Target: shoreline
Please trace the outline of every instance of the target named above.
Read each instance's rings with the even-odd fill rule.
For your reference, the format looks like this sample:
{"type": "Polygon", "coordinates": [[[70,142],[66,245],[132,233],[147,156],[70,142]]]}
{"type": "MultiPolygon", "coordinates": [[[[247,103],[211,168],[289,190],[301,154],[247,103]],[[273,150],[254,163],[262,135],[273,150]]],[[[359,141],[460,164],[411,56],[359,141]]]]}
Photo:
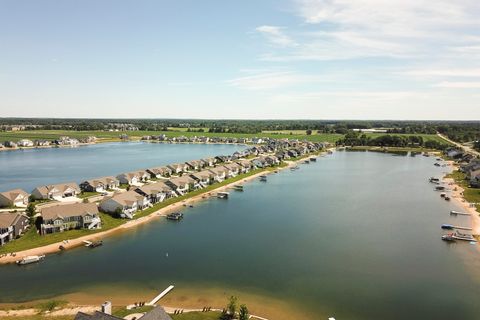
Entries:
{"type": "MultiPolygon", "coordinates": [[[[455,182],[454,178],[448,178],[445,174],[442,178],[442,181],[452,188],[451,193],[451,197],[455,202],[458,205],[464,210],[464,212],[470,213],[472,232],[473,236],[480,237],[480,213],[477,211],[475,206],[471,207],[469,202],[467,202],[463,195],[464,188],[455,182]]],[[[451,161],[448,162],[450,169],[451,167],[453,171],[458,170],[458,167],[451,161]]]]}
{"type": "MultiPolygon", "coordinates": [[[[289,168],[314,155],[309,155],[293,161],[284,161],[287,165],[283,167],[277,167],[273,172],[267,168],[259,172],[236,181],[218,187],[211,190],[171,204],[140,218],[128,221],[114,228],[87,235],[72,239],[66,239],[62,241],[43,246],[16,252],[14,256],[10,253],[0,257],[0,265],[11,264],[26,256],[51,254],[60,252],[59,246],[63,245],[65,251],[79,247],[85,244],[84,241],[93,241],[105,238],[116,233],[129,230],[129,229],[146,223],[155,218],[164,217],[173,210],[184,207],[184,204],[192,204],[212,197],[211,193],[218,192],[231,188],[235,185],[250,181],[260,176],[289,168]]],[[[315,155],[318,156],[324,152],[315,155]]]]}

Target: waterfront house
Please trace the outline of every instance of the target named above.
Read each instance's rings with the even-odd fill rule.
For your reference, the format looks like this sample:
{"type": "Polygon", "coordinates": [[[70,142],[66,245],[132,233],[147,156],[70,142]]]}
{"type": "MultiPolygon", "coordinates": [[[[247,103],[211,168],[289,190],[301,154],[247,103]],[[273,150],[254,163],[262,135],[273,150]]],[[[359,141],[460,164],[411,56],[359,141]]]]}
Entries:
{"type": "Polygon", "coordinates": [[[34,143],[35,146],[44,147],[50,146],[51,145],[50,141],[46,140],[35,140],[34,143]]]}
{"type": "Polygon", "coordinates": [[[12,212],[5,212],[0,214],[0,247],[10,241],[19,237],[28,229],[29,225],[29,219],[26,215],[18,213],[12,212]]]}
{"type": "Polygon", "coordinates": [[[66,183],[51,185],[42,186],[38,187],[33,190],[31,195],[34,199],[38,200],[42,200],[60,198],[73,197],[80,193],[80,187],[75,182],[66,183]]]}
{"type": "Polygon", "coordinates": [[[251,170],[253,166],[251,162],[252,161],[246,160],[239,160],[235,162],[240,166],[240,172],[243,173],[247,173],[251,170]]]}
{"type": "Polygon", "coordinates": [[[96,203],[76,203],[72,204],[59,205],[42,208],[40,214],[42,218],[40,233],[43,234],[47,234],[66,231],[66,230],[87,228],[92,230],[101,228],[101,222],[98,209],[96,203]]]}
{"type": "Polygon", "coordinates": [[[177,194],[182,195],[191,191],[197,189],[201,187],[199,183],[196,180],[189,176],[185,175],[185,176],[173,178],[165,182],[168,185],[174,190],[177,194]]]}
{"type": "Polygon", "coordinates": [[[149,184],[136,188],[134,191],[141,195],[147,197],[150,203],[154,204],[160,202],[164,201],[166,199],[177,196],[175,192],[170,186],[163,182],[158,182],[149,184]]]}
{"type": "Polygon", "coordinates": [[[29,194],[26,192],[20,189],[16,189],[12,190],[3,192],[0,193],[0,207],[26,207],[28,204],[29,198],[29,194]]]}
{"type": "Polygon", "coordinates": [[[108,190],[116,189],[119,187],[120,183],[118,179],[112,176],[106,176],[108,177],[94,178],[96,179],[87,180],[81,183],[80,186],[81,190],[87,192],[104,192],[108,190]]]}
{"type": "Polygon", "coordinates": [[[22,139],[17,142],[17,146],[20,147],[33,147],[34,145],[33,141],[26,139],[22,139]]]}
{"type": "Polygon", "coordinates": [[[171,164],[167,166],[170,170],[171,169],[173,174],[179,174],[187,171],[188,169],[188,165],[184,163],[178,163],[176,164],[171,164]]]}
{"type": "Polygon", "coordinates": [[[263,168],[268,166],[268,164],[265,159],[266,158],[256,158],[250,161],[255,167],[259,168],[263,168]]]}
{"type": "Polygon", "coordinates": [[[121,184],[125,184],[134,185],[147,181],[150,177],[150,175],[147,171],[141,170],[140,171],[136,171],[132,172],[124,173],[121,174],[116,177],[119,181],[121,184]]]}
{"type": "Polygon", "coordinates": [[[172,170],[166,166],[162,166],[164,167],[158,167],[150,168],[146,170],[151,176],[153,178],[160,178],[164,177],[166,178],[171,176],[172,174],[172,170]]]}
{"type": "MultiPolygon", "coordinates": [[[[92,315],[81,312],[78,312],[73,320],[123,320],[123,318],[111,315],[111,310],[102,310],[103,312],[99,311],[95,311],[92,315]]],[[[140,320],[173,320],[165,311],[161,306],[157,306],[135,319],[140,320]]],[[[136,318],[131,318],[134,319],[136,318]]]]}
{"type": "Polygon", "coordinates": [[[201,170],[204,166],[204,163],[200,160],[192,160],[185,163],[188,167],[188,169],[195,171],[201,170]]]}
{"type": "Polygon", "coordinates": [[[227,176],[228,172],[228,171],[225,167],[219,166],[217,167],[216,167],[209,169],[214,175],[214,180],[218,182],[221,182],[225,180],[227,176]]]}
{"type": "Polygon", "coordinates": [[[233,177],[237,176],[240,172],[240,166],[236,163],[227,163],[229,164],[225,164],[223,167],[227,169],[227,176],[229,177],[233,177]]]}
{"type": "Polygon", "coordinates": [[[215,164],[217,160],[217,159],[213,157],[208,157],[210,158],[205,158],[200,160],[204,163],[204,167],[213,167],[215,164]]]}
{"type": "Polygon", "coordinates": [[[104,199],[100,204],[100,209],[105,212],[110,213],[119,213],[123,217],[133,218],[134,213],[139,210],[142,210],[150,205],[150,202],[147,197],[136,192],[132,190],[126,192],[115,194],[111,197],[104,199]]]}
{"type": "Polygon", "coordinates": [[[224,163],[229,161],[230,159],[230,157],[228,156],[220,155],[215,157],[216,159],[216,163],[224,163]]]}
{"type": "Polygon", "coordinates": [[[53,142],[58,145],[71,146],[76,146],[80,143],[79,142],[77,139],[68,137],[69,136],[63,136],[53,142]]]}
{"type": "Polygon", "coordinates": [[[202,187],[205,187],[213,183],[214,182],[215,174],[209,170],[203,170],[201,171],[190,174],[190,178],[191,177],[197,181],[202,187]]]}
{"type": "Polygon", "coordinates": [[[280,161],[276,156],[267,156],[266,155],[265,160],[269,166],[272,166],[277,165],[281,162],[280,161]]]}
{"type": "Polygon", "coordinates": [[[17,144],[15,142],[11,141],[6,141],[5,143],[4,141],[4,146],[7,148],[17,148],[17,144]]]}

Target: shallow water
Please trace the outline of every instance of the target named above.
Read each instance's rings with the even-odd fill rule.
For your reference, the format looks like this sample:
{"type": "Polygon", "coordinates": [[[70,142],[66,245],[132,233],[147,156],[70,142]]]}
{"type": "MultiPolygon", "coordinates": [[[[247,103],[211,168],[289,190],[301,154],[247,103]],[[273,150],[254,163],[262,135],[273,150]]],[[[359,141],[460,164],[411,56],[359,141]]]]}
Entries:
{"type": "Polygon", "coordinates": [[[212,144],[170,144],[156,143],[127,142],[123,143],[104,143],[73,148],[56,148],[28,149],[0,152],[0,192],[16,188],[21,188],[28,192],[38,186],[73,181],[79,183],[88,179],[110,175],[116,175],[125,172],[181,162],[220,155],[227,155],[246,148],[240,145],[212,144]]]}
{"type": "MultiPolygon", "coordinates": [[[[161,218],[134,230],[105,239],[105,245],[94,250],[83,248],[59,255],[48,256],[44,262],[24,268],[10,265],[0,267],[1,302],[25,301],[71,293],[94,294],[101,292],[106,299],[123,291],[132,295],[131,302],[160,291],[172,283],[186,297],[188,293],[201,295],[202,289],[216,297],[226,297],[232,292],[249,301],[261,296],[288,312],[299,310],[321,320],[330,315],[342,319],[480,319],[478,271],[467,268],[466,262],[476,264],[480,261],[476,246],[465,243],[448,244],[440,240],[442,223],[469,224],[468,217],[450,217],[448,212],[456,208],[455,204],[443,201],[426,180],[431,176],[441,176],[445,168],[434,167],[432,158],[397,156],[383,154],[337,152],[293,172],[288,170],[269,176],[267,183],[256,181],[246,184],[244,193],[232,191],[229,200],[211,199],[184,210],[186,217],[179,223],[171,223],[161,218]]],[[[266,316],[277,316],[279,312],[264,310],[266,316]]],[[[174,293],[171,302],[183,300],[174,293]]]]}

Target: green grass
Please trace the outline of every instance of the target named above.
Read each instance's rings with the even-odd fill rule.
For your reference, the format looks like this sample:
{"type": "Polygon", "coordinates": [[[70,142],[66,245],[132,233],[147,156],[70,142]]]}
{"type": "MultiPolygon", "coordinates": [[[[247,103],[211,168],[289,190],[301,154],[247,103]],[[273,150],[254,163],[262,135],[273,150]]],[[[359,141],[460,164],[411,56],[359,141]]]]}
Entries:
{"type": "Polygon", "coordinates": [[[77,197],[83,199],[99,195],[101,194],[98,192],[82,192],[81,194],[77,195],[77,197]]]}
{"type": "Polygon", "coordinates": [[[370,151],[375,152],[390,153],[394,153],[399,154],[411,152],[434,152],[437,150],[424,148],[414,147],[390,147],[368,146],[354,146],[352,147],[347,147],[346,150],[349,151],[370,151]]]}
{"type": "Polygon", "coordinates": [[[461,186],[464,190],[464,198],[467,202],[472,203],[476,203],[476,207],[477,211],[480,211],[480,189],[478,188],[470,188],[467,180],[466,179],[466,174],[457,170],[454,170],[454,171],[446,176],[448,178],[453,178],[456,183],[461,186]]]}
{"type": "Polygon", "coordinates": [[[40,312],[46,312],[46,311],[50,312],[59,307],[61,307],[67,305],[68,303],[67,301],[59,300],[50,300],[38,304],[36,307],[40,312]]]}
{"type": "MultiPolygon", "coordinates": [[[[341,134],[329,134],[312,132],[312,135],[306,135],[305,130],[298,130],[266,131],[256,134],[230,133],[189,132],[186,131],[186,128],[175,128],[175,131],[137,131],[125,132],[130,137],[135,141],[146,135],[159,135],[164,134],[168,137],[172,137],[185,136],[187,137],[198,136],[236,138],[249,138],[258,137],[275,138],[279,139],[283,138],[298,139],[302,140],[306,139],[313,142],[327,142],[334,143],[344,136],[341,134]]],[[[100,142],[105,142],[120,141],[118,136],[124,132],[91,131],[44,130],[37,130],[33,131],[0,132],[0,141],[12,140],[16,141],[24,138],[34,140],[39,139],[54,140],[61,136],[69,136],[73,138],[80,138],[90,136],[96,136],[100,142]]],[[[414,135],[423,137],[424,141],[433,140],[445,143],[445,141],[436,135],[420,134],[392,134],[390,135],[407,136],[414,135]]],[[[382,133],[365,133],[373,138],[386,134],[382,133]]]]}
{"type": "Polygon", "coordinates": [[[215,311],[211,311],[209,312],[189,312],[181,314],[175,315],[169,315],[171,316],[173,320],[218,320],[221,314],[220,312],[215,311]]]}
{"type": "Polygon", "coordinates": [[[112,314],[115,316],[123,318],[128,315],[138,313],[144,313],[149,311],[153,309],[153,307],[151,306],[144,306],[142,307],[129,310],[128,310],[124,307],[114,307],[112,311],[112,314]]]}

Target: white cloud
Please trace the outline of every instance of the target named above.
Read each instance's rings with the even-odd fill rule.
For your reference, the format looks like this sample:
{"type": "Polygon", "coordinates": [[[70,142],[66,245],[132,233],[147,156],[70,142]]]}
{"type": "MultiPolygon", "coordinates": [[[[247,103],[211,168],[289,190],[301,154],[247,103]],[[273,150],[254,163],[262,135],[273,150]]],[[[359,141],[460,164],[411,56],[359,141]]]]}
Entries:
{"type": "Polygon", "coordinates": [[[248,76],[232,79],[227,81],[228,84],[235,87],[243,89],[252,90],[264,90],[282,88],[300,84],[303,83],[321,81],[321,79],[316,76],[306,75],[288,71],[282,72],[272,72],[256,74],[248,76]]]}
{"type": "Polygon", "coordinates": [[[434,85],[434,87],[444,88],[461,89],[480,89],[480,82],[456,82],[446,81],[434,85]]]}
{"type": "Polygon", "coordinates": [[[257,31],[264,35],[270,43],[276,46],[285,47],[290,47],[298,45],[288,36],[282,31],[283,27],[264,25],[263,26],[257,27],[256,30],[257,31]]]}
{"type": "Polygon", "coordinates": [[[450,69],[416,69],[408,71],[401,72],[401,74],[413,76],[424,77],[469,77],[467,78],[474,77],[480,77],[480,68],[452,68],[450,69]]]}

